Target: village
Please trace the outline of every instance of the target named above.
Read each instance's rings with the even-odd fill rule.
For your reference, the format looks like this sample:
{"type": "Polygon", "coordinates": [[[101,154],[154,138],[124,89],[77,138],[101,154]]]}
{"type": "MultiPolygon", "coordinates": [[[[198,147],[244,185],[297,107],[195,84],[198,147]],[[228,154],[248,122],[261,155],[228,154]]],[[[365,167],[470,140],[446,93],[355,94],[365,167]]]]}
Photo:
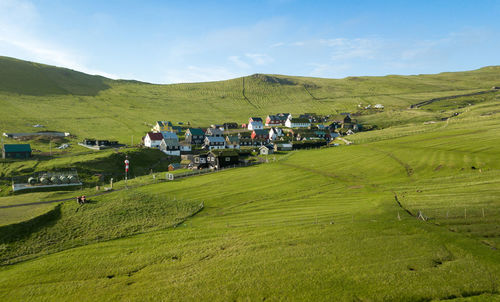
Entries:
{"type": "MultiPolygon", "coordinates": [[[[333,147],[343,144],[349,145],[351,142],[342,137],[363,130],[363,126],[348,113],[342,113],[336,116],[307,113],[294,117],[289,113],[280,113],[273,115],[269,115],[264,119],[257,117],[250,117],[247,123],[226,122],[222,124],[213,124],[206,128],[194,127],[189,123],[165,121],[156,121],[142,139],[140,145],[125,145],[115,140],[86,138],[74,144],[95,151],[110,149],[118,151],[123,148],[160,150],[166,157],[160,159],[169,162],[168,171],[181,170],[196,170],[197,172],[219,170],[233,167],[246,166],[266,162],[294,150],[333,147]],[[272,159],[267,157],[273,153],[272,159]]],[[[48,155],[50,159],[53,154],[64,154],[71,143],[65,139],[72,136],[73,142],[77,137],[67,132],[45,131],[21,133],[3,133],[4,137],[27,142],[23,144],[2,143],[2,158],[8,160],[29,160],[34,156],[38,159],[48,155]],[[44,139],[49,146],[49,153],[42,154],[39,150],[32,148],[31,141],[37,144],[44,139]],[[59,152],[52,153],[52,142],[59,152]]],[[[76,186],[82,185],[83,181],[78,176],[78,172],[74,169],[70,171],[44,171],[40,173],[20,176],[12,180],[12,191],[42,188],[76,186]]],[[[38,124],[32,127],[45,127],[38,124]]],[[[117,180],[120,175],[113,175],[117,180]]]]}
{"type": "Polygon", "coordinates": [[[353,134],[361,129],[356,120],[352,119],[350,113],[345,113],[333,118],[329,116],[321,116],[313,113],[303,114],[298,117],[294,117],[289,113],[280,113],[273,115],[269,115],[264,119],[257,117],[250,117],[247,123],[240,125],[234,122],[227,122],[223,124],[213,124],[207,128],[196,128],[175,126],[169,121],[157,121],[149,132],[142,138],[142,142],[145,147],[158,149],[170,156],[181,156],[181,162],[171,166],[171,170],[182,168],[197,169],[220,169],[246,162],[249,155],[267,155],[279,152],[339,145],[335,140],[341,136],[353,134]]]}

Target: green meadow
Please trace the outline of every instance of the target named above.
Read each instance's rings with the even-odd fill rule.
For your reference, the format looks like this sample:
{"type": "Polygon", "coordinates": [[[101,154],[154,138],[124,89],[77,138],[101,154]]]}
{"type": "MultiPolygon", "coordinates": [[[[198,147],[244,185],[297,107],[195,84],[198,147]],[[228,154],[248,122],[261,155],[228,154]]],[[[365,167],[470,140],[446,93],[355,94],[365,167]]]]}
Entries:
{"type": "MultiPolygon", "coordinates": [[[[15,92],[15,87],[3,88],[1,102],[12,104],[1,123],[27,129],[29,125],[9,115],[24,105],[39,102],[40,120],[35,119],[31,108],[21,114],[31,123],[45,123],[52,129],[74,132],[78,137],[88,135],[124,139],[147,130],[146,124],[160,118],[202,125],[225,120],[243,122],[250,115],[263,115],[279,111],[296,113],[313,112],[328,114],[359,110],[359,120],[381,126],[381,130],[363,132],[346,137],[353,145],[292,152],[263,164],[174,180],[153,183],[145,171],[126,188],[123,181],[116,182],[117,191],[91,198],[91,203],[80,206],[73,201],[15,208],[7,214],[0,208],[0,229],[0,300],[5,301],[109,300],[142,301],[441,301],[500,301],[500,96],[499,92],[437,101],[417,109],[409,109],[409,105],[434,98],[488,90],[500,79],[498,66],[469,72],[413,76],[360,77],[337,80],[263,75],[246,77],[244,97],[242,93],[242,79],[221,82],[162,86],[133,82],[103,80],[108,87],[95,94],[81,95],[50,91],[43,95],[15,92]],[[81,98],[90,112],[81,114],[80,127],[64,119],[56,104],[78,112],[81,98]],[[360,104],[385,104],[383,112],[358,109],[360,104]]],[[[2,163],[1,170],[6,175],[19,171],[73,165],[87,171],[112,170],[119,164],[99,167],[100,158],[113,158],[114,150],[101,153],[59,155],[34,165],[31,161],[2,163]]],[[[0,206],[72,197],[75,192],[38,192],[0,197],[0,206]]],[[[159,160],[152,154],[139,154],[145,167],[159,160]]]]}

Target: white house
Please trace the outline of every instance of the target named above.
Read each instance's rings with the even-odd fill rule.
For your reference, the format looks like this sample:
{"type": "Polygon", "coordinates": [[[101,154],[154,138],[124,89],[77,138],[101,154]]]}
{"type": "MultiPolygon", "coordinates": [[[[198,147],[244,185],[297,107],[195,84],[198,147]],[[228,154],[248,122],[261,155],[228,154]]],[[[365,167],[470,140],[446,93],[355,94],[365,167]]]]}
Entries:
{"type": "Polygon", "coordinates": [[[311,121],[310,123],[309,119],[303,118],[293,118],[289,117],[285,123],[285,126],[289,128],[307,128],[311,126],[311,121]]]}
{"type": "Polygon", "coordinates": [[[144,138],[144,144],[146,147],[153,148],[159,148],[160,145],[162,140],[163,140],[163,136],[161,133],[149,132],[148,132],[144,138]]]}
{"type": "Polygon", "coordinates": [[[249,122],[248,126],[248,130],[260,130],[264,128],[263,123],[261,122],[249,122]]]}
{"type": "Polygon", "coordinates": [[[204,147],[205,148],[210,150],[217,149],[225,149],[226,145],[226,141],[223,137],[207,136],[206,138],[205,136],[204,147]]]}
{"type": "Polygon", "coordinates": [[[283,136],[284,135],[282,129],[280,128],[272,127],[269,131],[269,139],[272,140],[276,140],[283,136]]]}
{"type": "Polygon", "coordinates": [[[159,147],[161,151],[168,155],[179,156],[180,156],[180,145],[178,140],[170,139],[163,139],[161,142],[159,147]]]}
{"type": "Polygon", "coordinates": [[[248,130],[259,130],[264,128],[263,122],[261,118],[257,117],[251,117],[249,120],[248,126],[248,130]]]}
{"type": "Polygon", "coordinates": [[[185,141],[179,143],[180,145],[180,151],[183,152],[190,152],[192,151],[192,147],[190,143],[185,141]]]}
{"type": "Polygon", "coordinates": [[[272,148],[264,145],[265,146],[261,146],[259,149],[261,155],[266,155],[271,154],[275,151],[272,148]]]}

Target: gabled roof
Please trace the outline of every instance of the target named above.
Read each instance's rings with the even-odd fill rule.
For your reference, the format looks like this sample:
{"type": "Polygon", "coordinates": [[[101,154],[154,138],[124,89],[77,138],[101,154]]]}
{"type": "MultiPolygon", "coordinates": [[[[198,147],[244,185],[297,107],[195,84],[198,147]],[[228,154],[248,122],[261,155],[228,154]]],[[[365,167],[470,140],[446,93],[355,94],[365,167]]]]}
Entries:
{"type": "Polygon", "coordinates": [[[172,124],[170,121],[169,121],[157,121],[157,124],[161,127],[165,127],[170,126],[171,128],[172,124]]]}
{"type": "Polygon", "coordinates": [[[249,123],[253,126],[256,125],[263,125],[262,121],[253,121],[249,123]]]}
{"type": "Polygon", "coordinates": [[[227,142],[233,144],[238,144],[240,140],[238,136],[227,136],[226,139],[227,142]]]}
{"type": "Polygon", "coordinates": [[[231,149],[229,150],[219,149],[217,150],[213,150],[208,153],[210,153],[216,156],[239,156],[239,154],[238,152],[231,149]]]}
{"type": "Polygon", "coordinates": [[[162,142],[162,144],[165,144],[167,146],[179,146],[179,142],[178,140],[170,139],[163,139],[162,142]]]}
{"type": "Polygon", "coordinates": [[[189,128],[186,132],[188,131],[193,135],[201,136],[205,135],[204,131],[200,128],[189,128]]]}
{"type": "Polygon", "coordinates": [[[310,123],[309,119],[303,118],[291,118],[291,123],[310,123]]]}
{"type": "Polygon", "coordinates": [[[252,132],[246,131],[244,132],[239,132],[238,135],[240,138],[248,138],[250,137],[252,132]]]}
{"type": "Polygon", "coordinates": [[[161,133],[153,132],[148,132],[146,136],[150,136],[148,137],[152,140],[161,140],[163,139],[163,135],[161,133]]]}
{"type": "Polygon", "coordinates": [[[165,131],[161,132],[161,133],[163,137],[163,139],[173,139],[178,140],[178,136],[174,133],[172,132],[165,131]]]}
{"type": "Polygon", "coordinates": [[[262,119],[259,117],[251,117],[250,119],[254,122],[262,122],[262,119]]]}
{"type": "Polygon", "coordinates": [[[32,152],[30,144],[5,144],[4,147],[5,152],[32,152]]]}
{"type": "Polygon", "coordinates": [[[209,143],[220,142],[225,142],[225,139],[222,137],[214,137],[208,136],[204,139],[207,140],[208,140],[209,143]]]}
{"type": "Polygon", "coordinates": [[[209,135],[222,135],[223,133],[223,131],[217,128],[208,128],[206,132],[207,137],[209,135]]]}
{"type": "Polygon", "coordinates": [[[257,130],[253,130],[253,131],[256,135],[263,136],[267,136],[269,134],[268,130],[264,129],[255,129],[257,130]]]}

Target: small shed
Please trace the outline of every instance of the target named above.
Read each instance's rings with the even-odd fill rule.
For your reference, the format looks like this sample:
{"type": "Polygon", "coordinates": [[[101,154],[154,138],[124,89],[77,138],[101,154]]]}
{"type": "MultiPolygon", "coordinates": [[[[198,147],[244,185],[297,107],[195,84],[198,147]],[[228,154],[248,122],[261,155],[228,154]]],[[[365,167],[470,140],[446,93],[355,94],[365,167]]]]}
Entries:
{"type": "Polygon", "coordinates": [[[2,158],[4,159],[8,158],[21,159],[26,159],[30,158],[32,154],[32,150],[30,144],[4,144],[2,150],[2,158]]]}
{"type": "Polygon", "coordinates": [[[168,171],[172,171],[177,170],[181,168],[181,164],[179,163],[173,163],[168,166],[168,171]]]}
{"type": "Polygon", "coordinates": [[[272,147],[268,146],[264,146],[266,145],[262,146],[259,149],[261,155],[265,155],[272,154],[274,153],[274,149],[272,147]]]}

